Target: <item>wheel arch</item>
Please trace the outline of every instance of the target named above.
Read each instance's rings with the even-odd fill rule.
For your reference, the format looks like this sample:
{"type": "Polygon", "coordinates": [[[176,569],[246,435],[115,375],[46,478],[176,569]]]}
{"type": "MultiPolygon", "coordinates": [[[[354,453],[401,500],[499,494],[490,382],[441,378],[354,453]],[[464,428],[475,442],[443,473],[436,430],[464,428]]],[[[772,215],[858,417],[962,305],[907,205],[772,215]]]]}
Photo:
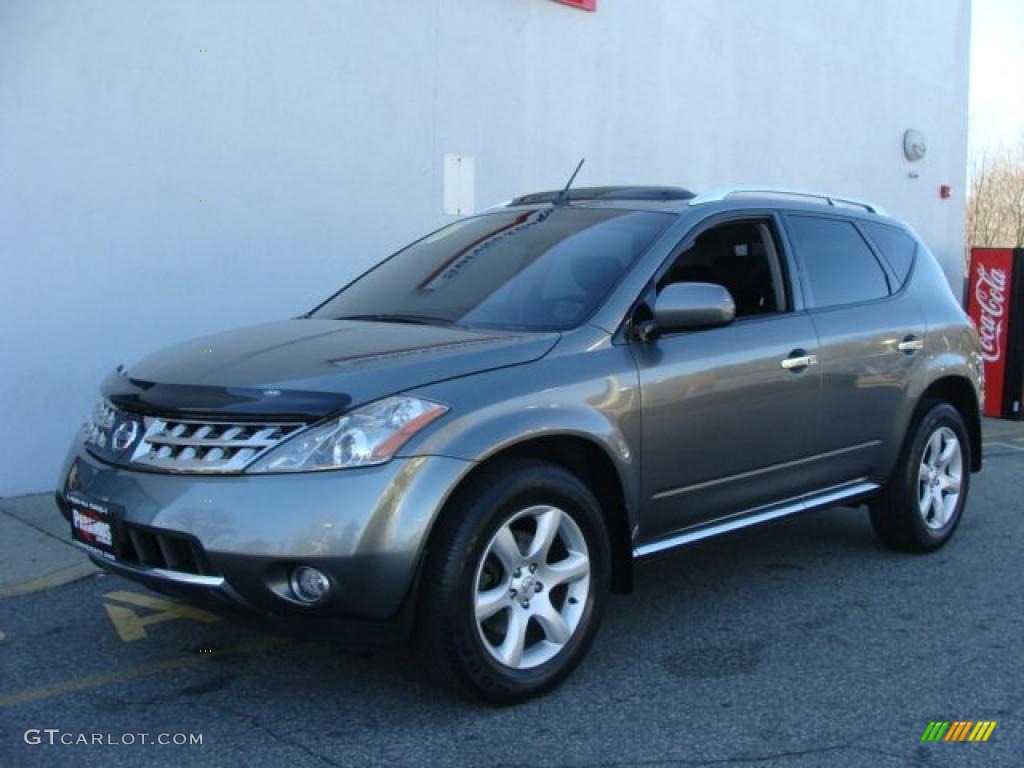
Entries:
{"type": "Polygon", "coordinates": [[[966,377],[955,375],[938,378],[929,384],[920,397],[915,419],[919,417],[925,402],[947,402],[958,410],[966,425],[970,442],[971,464],[970,468],[973,473],[979,471],[982,466],[982,440],[981,417],[977,396],[973,385],[966,377]]]}
{"type": "Polygon", "coordinates": [[[424,560],[431,549],[434,534],[450,503],[478,474],[509,458],[528,458],[544,461],[561,467],[574,474],[593,492],[599,503],[607,524],[612,560],[611,586],[614,592],[627,593],[632,590],[632,518],[626,496],[626,488],[619,468],[603,446],[592,438],[572,433],[551,433],[527,437],[514,443],[505,445],[484,457],[462,476],[434,521],[422,556],[424,560]]]}

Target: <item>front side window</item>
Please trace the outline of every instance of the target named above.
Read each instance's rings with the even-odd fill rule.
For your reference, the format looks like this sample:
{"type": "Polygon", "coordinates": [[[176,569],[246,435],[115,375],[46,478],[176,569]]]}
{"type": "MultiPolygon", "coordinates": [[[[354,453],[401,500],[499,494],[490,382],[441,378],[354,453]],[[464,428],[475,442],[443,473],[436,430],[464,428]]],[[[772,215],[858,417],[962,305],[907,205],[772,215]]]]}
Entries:
{"type": "Polygon", "coordinates": [[[889,295],[888,281],[881,266],[868,245],[852,223],[843,220],[812,216],[788,215],[787,227],[804,273],[812,307],[819,308],[849,304],[882,298],[889,295]]]}
{"type": "Polygon", "coordinates": [[[674,220],[674,215],[654,212],[566,206],[533,210],[512,210],[461,220],[412,245],[375,267],[313,312],[313,317],[339,319],[390,319],[518,330],[564,330],[583,323],[635,262],[674,220]]]}
{"type": "Polygon", "coordinates": [[[770,226],[767,221],[752,220],[729,222],[712,227],[699,234],[692,245],[678,255],[672,265],[659,282],[658,291],[668,284],[682,282],[701,282],[718,284],[725,287],[734,298],[737,318],[785,311],[787,307],[782,275],[770,226]]]}

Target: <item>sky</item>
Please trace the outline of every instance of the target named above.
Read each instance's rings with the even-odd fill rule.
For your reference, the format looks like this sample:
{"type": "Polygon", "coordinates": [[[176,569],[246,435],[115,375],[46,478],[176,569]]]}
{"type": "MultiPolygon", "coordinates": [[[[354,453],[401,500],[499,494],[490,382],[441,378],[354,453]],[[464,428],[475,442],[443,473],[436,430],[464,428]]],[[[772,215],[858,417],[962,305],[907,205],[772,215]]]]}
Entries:
{"type": "Polygon", "coordinates": [[[969,111],[969,162],[973,163],[984,153],[996,150],[1001,144],[1009,145],[1024,137],[1024,0],[973,0],[969,111]]]}

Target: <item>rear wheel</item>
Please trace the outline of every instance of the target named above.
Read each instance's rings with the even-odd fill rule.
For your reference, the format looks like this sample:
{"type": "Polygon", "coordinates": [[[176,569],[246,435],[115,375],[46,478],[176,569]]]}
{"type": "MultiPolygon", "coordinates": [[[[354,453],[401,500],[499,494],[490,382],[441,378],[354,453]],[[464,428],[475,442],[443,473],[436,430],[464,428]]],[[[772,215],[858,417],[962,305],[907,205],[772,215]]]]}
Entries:
{"type": "Polygon", "coordinates": [[[962,417],[954,407],[946,403],[928,403],[922,407],[922,416],[914,421],[895,472],[883,491],[870,505],[871,520],[876,533],[887,546],[906,551],[927,552],[939,548],[951,538],[960,521],[968,493],[970,477],[970,443],[962,417]]]}
{"type": "Polygon", "coordinates": [[[606,525],[597,502],[584,484],[562,467],[531,460],[510,460],[485,469],[470,481],[447,509],[432,540],[421,591],[419,640],[434,669],[466,691],[486,701],[501,704],[514,703],[546,691],[563,680],[582,659],[595,634],[608,589],[610,556],[606,525]]]}

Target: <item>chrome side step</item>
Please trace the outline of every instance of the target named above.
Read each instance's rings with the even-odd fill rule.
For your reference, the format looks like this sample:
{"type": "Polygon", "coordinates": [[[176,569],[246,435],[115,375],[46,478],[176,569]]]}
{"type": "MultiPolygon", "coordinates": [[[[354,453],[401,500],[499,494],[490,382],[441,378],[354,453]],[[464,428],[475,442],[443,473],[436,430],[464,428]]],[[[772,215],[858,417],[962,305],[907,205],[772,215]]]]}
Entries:
{"type": "Polygon", "coordinates": [[[634,559],[642,558],[719,535],[803,512],[828,506],[875,492],[881,487],[874,483],[861,481],[834,488],[817,494],[778,504],[748,515],[736,516],[698,528],[687,530],[669,537],[646,544],[634,549],[634,559]]]}

